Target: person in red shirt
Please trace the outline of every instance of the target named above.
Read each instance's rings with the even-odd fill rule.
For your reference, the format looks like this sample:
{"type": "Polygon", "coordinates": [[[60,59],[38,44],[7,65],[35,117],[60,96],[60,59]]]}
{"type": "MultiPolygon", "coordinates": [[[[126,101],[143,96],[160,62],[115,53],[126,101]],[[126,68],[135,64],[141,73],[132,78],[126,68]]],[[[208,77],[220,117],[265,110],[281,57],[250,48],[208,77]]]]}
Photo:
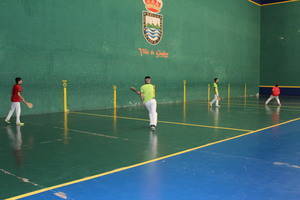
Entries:
{"type": "Polygon", "coordinates": [[[16,113],[16,125],[21,126],[22,126],[25,124],[20,122],[21,108],[20,102],[25,102],[25,100],[22,96],[21,93],[23,90],[22,86],[21,86],[23,82],[21,78],[19,77],[18,76],[15,80],[16,84],[13,86],[11,99],[12,105],[11,103],[11,108],[5,120],[6,123],[9,124],[10,124],[10,119],[15,111],[16,113]]]}
{"type": "Polygon", "coordinates": [[[279,89],[278,85],[274,85],[276,86],[272,88],[272,93],[265,103],[267,106],[268,104],[271,100],[275,98],[279,106],[281,106],[281,104],[279,99],[280,91],[280,87],[279,89]]]}

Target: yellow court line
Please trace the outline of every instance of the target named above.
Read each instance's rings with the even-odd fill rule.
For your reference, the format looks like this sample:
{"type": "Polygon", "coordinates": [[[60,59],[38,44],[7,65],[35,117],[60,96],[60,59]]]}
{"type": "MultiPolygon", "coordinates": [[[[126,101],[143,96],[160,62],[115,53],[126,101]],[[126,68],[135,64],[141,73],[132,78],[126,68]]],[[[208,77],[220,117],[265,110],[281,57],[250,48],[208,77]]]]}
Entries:
{"type": "Polygon", "coordinates": [[[234,128],[223,127],[213,126],[204,125],[194,124],[185,123],[177,122],[159,121],[160,123],[171,124],[181,125],[188,126],[200,127],[209,128],[218,129],[231,130],[235,131],[248,132],[253,130],[240,129],[234,128]]]}
{"type": "Polygon", "coordinates": [[[286,3],[300,1],[298,0],[286,0],[288,1],[284,1],[272,3],[263,4],[262,6],[267,6],[271,5],[280,4],[286,3]]]}
{"type": "Polygon", "coordinates": [[[256,5],[261,6],[262,6],[262,5],[254,1],[250,0],[247,0],[250,2],[256,5]]]}
{"type": "Polygon", "coordinates": [[[288,120],[288,121],[277,124],[260,129],[246,133],[232,137],[214,142],[203,145],[185,150],[175,153],[171,154],[147,161],[139,163],[125,167],[119,168],[114,170],[99,174],[83,178],[65,183],[49,187],[31,192],[17,196],[6,199],[7,200],[15,200],[26,197],[41,193],[47,191],[55,189],[73,184],[93,179],[107,175],[122,171],[136,167],[144,165],[172,157],[186,153],[206,147],[214,145],[220,143],[235,139],[255,133],[268,129],[275,127],[295,121],[300,120],[300,118],[294,118],[296,119],[288,120]]]}
{"type": "MultiPolygon", "coordinates": [[[[245,107],[246,106],[259,108],[263,109],[264,106],[265,108],[265,104],[247,104],[249,103],[245,104],[231,103],[224,102],[223,104],[222,102],[222,104],[230,106],[241,106],[245,107]]],[[[298,112],[300,111],[300,106],[281,106],[280,109],[282,110],[298,112]],[[292,109],[294,108],[299,108],[297,109],[292,109]]],[[[273,108],[277,108],[279,106],[273,105],[268,105],[268,106],[273,108]]],[[[203,101],[199,102],[199,104],[207,104],[207,102],[206,101],[203,101]]]]}
{"type": "MultiPolygon", "coordinates": [[[[234,128],[224,127],[214,126],[204,125],[196,124],[186,123],[178,122],[162,121],[158,121],[159,123],[170,124],[180,125],[187,126],[199,127],[206,128],[218,129],[231,130],[235,131],[248,132],[253,130],[242,129],[234,128]]],[[[86,115],[90,116],[103,117],[113,118],[115,117],[121,119],[135,120],[142,121],[148,121],[150,120],[146,119],[130,117],[117,116],[109,115],[95,114],[91,113],[77,112],[70,112],[68,113],[75,114],[86,115]]]]}
{"type": "MultiPolygon", "coordinates": [[[[300,111],[300,106],[288,105],[289,106],[284,105],[280,106],[281,108],[281,109],[289,111],[300,111]]],[[[263,102],[262,104],[245,104],[248,105],[255,107],[254,106],[260,107],[264,107],[266,106],[263,102]]],[[[267,106],[276,108],[279,106],[277,105],[273,105],[275,104],[271,105],[270,104],[268,105],[267,106]]],[[[238,105],[246,105],[244,104],[235,104],[238,105]]]]}
{"type": "MultiPolygon", "coordinates": [[[[259,106],[257,106],[253,104],[241,104],[223,103],[220,105],[225,105],[229,107],[245,107],[249,109],[256,108],[254,109],[265,110],[265,105],[259,106]]],[[[281,111],[296,112],[300,112],[300,110],[298,109],[294,109],[290,108],[290,109],[285,106],[281,106],[280,109],[281,111]]],[[[278,106],[267,105],[269,106],[267,107],[273,108],[277,108],[278,106]]],[[[205,103],[201,103],[201,101],[199,104],[205,105],[205,103]]]]}
{"type": "MultiPolygon", "coordinates": [[[[280,106],[280,109],[283,110],[290,111],[294,111],[298,112],[300,111],[300,107],[298,106],[280,106]]],[[[257,104],[259,105],[253,104],[232,104],[235,105],[242,106],[246,106],[250,105],[248,106],[253,107],[264,108],[266,105],[264,104],[257,104]]],[[[277,108],[279,106],[275,105],[267,105],[268,106],[273,108],[277,108]]],[[[229,105],[231,105],[230,103],[229,105]]]]}
{"type": "MultiPolygon", "coordinates": [[[[299,108],[300,110],[300,104],[298,103],[287,103],[285,101],[281,107],[290,108],[299,108]]],[[[265,102],[263,101],[259,102],[257,101],[247,100],[247,102],[251,102],[252,104],[249,104],[248,103],[245,105],[251,105],[256,106],[254,105],[261,106],[265,106],[265,102]],[[252,103],[257,103],[255,104],[252,103]]],[[[230,102],[234,102],[229,104],[242,103],[243,100],[238,100],[236,101],[232,101],[230,102]]],[[[276,105],[267,105],[270,107],[279,107],[276,105]]],[[[201,101],[204,103],[207,101],[201,101]]],[[[227,104],[227,101],[226,102],[227,104]]]]}
{"type": "MultiPolygon", "coordinates": [[[[266,99],[268,98],[265,98],[265,100],[261,99],[259,100],[255,100],[247,99],[247,102],[255,103],[257,103],[252,105],[261,105],[263,104],[264,105],[266,99]]],[[[299,103],[295,102],[284,102],[284,105],[288,105],[286,106],[291,105],[298,106],[300,109],[300,101],[297,102],[299,103]]],[[[232,98],[230,102],[237,103],[243,102],[243,99],[236,99],[232,100],[232,98]]],[[[203,101],[201,102],[205,102],[207,101],[203,101]]],[[[226,102],[228,102],[227,100],[226,102]]]]}
{"type": "MultiPolygon", "coordinates": [[[[286,106],[282,105],[284,106],[280,106],[282,110],[293,111],[300,111],[300,110],[297,110],[300,109],[300,106],[286,106]],[[297,109],[293,109],[296,108],[297,108],[297,109]]],[[[248,105],[253,107],[257,107],[261,108],[265,107],[265,104],[239,104],[233,103],[235,104],[230,103],[229,105],[236,105],[243,106],[241,105],[245,106],[249,106],[248,105]]],[[[275,105],[267,105],[267,106],[276,108],[279,106],[275,105]]],[[[228,104],[227,102],[226,104],[228,104]]]]}
{"type": "Polygon", "coordinates": [[[286,3],[300,1],[298,0],[289,0],[278,2],[264,4],[260,4],[252,0],[247,0],[250,2],[258,6],[267,6],[271,5],[280,4],[286,3]]]}
{"type": "MultiPolygon", "coordinates": [[[[254,105],[264,105],[264,103],[267,98],[266,96],[265,100],[261,99],[260,100],[258,99],[254,99],[250,97],[251,98],[247,98],[247,102],[256,103],[258,104],[251,104],[254,105]]],[[[299,108],[300,108],[300,102],[299,104],[300,100],[297,104],[297,102],[284,102],[284,107],[288,107],[289,105],[293,105],[299,108]]],[[[238,98],[234,98],[230,99],[230,102],[237,103],[242,102],[244,101],[244,97],[236,97],[238,98]]],[[[208,102],[204,100],[203,100],[200,102],[208,102]]],[[[227,102],[229,101],[224,101],[227,102]]]]}

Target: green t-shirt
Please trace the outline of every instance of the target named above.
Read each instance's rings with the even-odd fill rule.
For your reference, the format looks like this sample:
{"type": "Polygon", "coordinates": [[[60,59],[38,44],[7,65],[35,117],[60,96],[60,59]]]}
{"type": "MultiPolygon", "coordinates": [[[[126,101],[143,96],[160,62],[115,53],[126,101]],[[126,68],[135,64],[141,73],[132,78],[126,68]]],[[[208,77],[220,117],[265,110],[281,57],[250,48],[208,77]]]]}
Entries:
{"type": "Polygon", "coordinates": [[[218,84],[216,83],[213,84],[214,90],[216,95],[219,95],[218,86],[218,84]]]}
{"type": "Polygon", "coordinates": [[[140,88],[142,95],[143,93],[144,98],[143,102],[145,103],[150,100],[154,98],[155,98],[155,86],[151,84],[145,84],[140,88]]]}

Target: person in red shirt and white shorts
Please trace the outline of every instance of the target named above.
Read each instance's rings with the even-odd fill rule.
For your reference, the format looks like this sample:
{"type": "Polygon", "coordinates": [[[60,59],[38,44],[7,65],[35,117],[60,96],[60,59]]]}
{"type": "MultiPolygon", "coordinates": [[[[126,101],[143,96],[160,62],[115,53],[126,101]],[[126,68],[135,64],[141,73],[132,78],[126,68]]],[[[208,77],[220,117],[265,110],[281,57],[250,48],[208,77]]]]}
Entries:
{"type": "Polygon", "coordinates": [[[276,86],[272,88],[272,93],[270,97],[269,97],[265,103],[267,106],[268,104],[271,100],[275,98],[279,106],[281,106],[280,99],[279,101],[280,89],[278,86],[279,85],[274,85],[276,86]]]}
{"type": "Polygon", "coordinates": [[[11,108],[5,120],[6,123],[9,124],[10,124],[10,119],[15,111],[16,113],[16,125],[19,126],[23,126],[24,124],[25,123],[21,123],[20,119],[21,111],[21,107],[20,103],[23,102],[25,102],[25,100],[22,96],[21,93],[23,90],[22,86],[21,86],[23,82],[21,78],[19,77],[18,77],[15,79],[16,83],[13,87],[12,92],[11,100],[12,104],[11,103],[11,108]]]}

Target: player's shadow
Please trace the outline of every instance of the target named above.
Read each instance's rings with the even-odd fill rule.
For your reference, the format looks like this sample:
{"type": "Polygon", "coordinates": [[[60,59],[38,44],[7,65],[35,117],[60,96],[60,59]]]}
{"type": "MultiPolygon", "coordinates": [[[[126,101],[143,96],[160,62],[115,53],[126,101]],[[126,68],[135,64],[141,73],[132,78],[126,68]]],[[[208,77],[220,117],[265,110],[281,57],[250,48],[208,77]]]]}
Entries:
{"type": "Polygon", "coordinates": [[[9,139],[10,141],[10,145],[12,149],[12,151],[16,161],[16,165],[19,167],[22,165],[23,161],[22,143],[22,137],[21,128],[20,126],[16,126],[15,128],[15,132],[11,126],[6,126],[5,128],[9,139]]]}

